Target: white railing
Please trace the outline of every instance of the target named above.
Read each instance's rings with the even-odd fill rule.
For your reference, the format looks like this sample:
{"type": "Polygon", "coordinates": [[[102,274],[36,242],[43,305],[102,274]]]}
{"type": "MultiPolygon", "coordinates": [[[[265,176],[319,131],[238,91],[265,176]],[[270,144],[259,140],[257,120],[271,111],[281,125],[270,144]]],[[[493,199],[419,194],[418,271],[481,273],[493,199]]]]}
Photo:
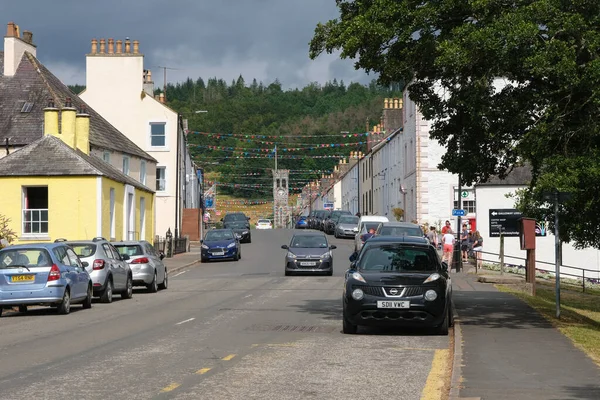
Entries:
{"type": "Polygon", "coordinates": [[[44,234],[48,233],[48,209],[23,209],[23,225],[22,230],[23,234],[44,234]]]}

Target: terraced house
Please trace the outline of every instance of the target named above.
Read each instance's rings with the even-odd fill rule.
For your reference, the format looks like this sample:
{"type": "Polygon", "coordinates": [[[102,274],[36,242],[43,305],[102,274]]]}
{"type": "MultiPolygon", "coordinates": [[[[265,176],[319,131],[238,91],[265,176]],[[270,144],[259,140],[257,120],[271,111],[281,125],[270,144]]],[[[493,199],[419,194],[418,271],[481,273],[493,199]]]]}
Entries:
{"type": "Polygon", "coordinates": [[[155,181],[156,160],[137,146],[93,109],[73,93],[36,58],[37,49],[33,42],[33,33],[25,31],[22,36],[17,25],[11,22],[8,26],[0,59],[0,142],[3,146],[0,152],[0,184],[3,193],[0,199],[0,212],[11,219],[19,241],[50,241],[58,238],[81,239],[103,236],[114,240],[133,239],[154,240],[154,214],[155,192],[147,186],[155,181]]]}

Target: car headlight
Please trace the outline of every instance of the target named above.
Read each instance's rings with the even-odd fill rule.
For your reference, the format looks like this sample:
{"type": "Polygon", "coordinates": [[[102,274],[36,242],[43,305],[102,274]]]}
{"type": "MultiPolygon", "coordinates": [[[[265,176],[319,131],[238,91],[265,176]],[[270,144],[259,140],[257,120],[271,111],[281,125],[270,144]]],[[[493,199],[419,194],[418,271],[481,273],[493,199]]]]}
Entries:
{"type": "Polygon", "coordinates": [[[293,258],[293,259],[297,258],[295,254],[291,252],[288,252],[287,255],[288,258],[293,258]]]}
{"type": "Polygon", "coordinates": [[[358,272],[354,272],[352,275],[352,278],[358,281],[365,283],[367,283],[363,276],[359,273],[358,272]]]}
{"type": "Polygon", "coordinates": [[[427,290],[424,296],[425,300],[429,301],[433,301],[437,299],[437,295],[436,291],[432,290],[427,290]]]}
{"type": "Polygon", "coordinates": [[[232,248],[236,246],[236,244],[237,243],[233,242],[231,243],[226,247],[228,248],[232,248]]]}
{"type": "Polygon", "coordinates": [[[355,300],[359,300],[363,299],[364,295],[364,292],[360,289],[355,289],[352,293],[352,298],[355,300]]]}
{"type": "Polygon", "coordinates": [[[243,231],[242,234],[244,234],[244,235],[249,233],[247,232],[249,231],[243,231]]]}
{"type": "Polygon", "coordinates": [[[204,244],[202,244],[201,248],[206,249],[208,250],[209,248],[210,247],[204,244]]]}
{"type": "Polygon", "coordinates": [[[319,257],[323,259],[324,258],[328,258],[332,255],[331,254],[330,252],[327,252],[323,254],[319,257]]]}
{"type": "Polygon", "coordinates": [[[441,275],[437,273],[434,273],[430,275],[423,283],[427,283],[432,282],[438,280],[441,276],[441,275]]]}

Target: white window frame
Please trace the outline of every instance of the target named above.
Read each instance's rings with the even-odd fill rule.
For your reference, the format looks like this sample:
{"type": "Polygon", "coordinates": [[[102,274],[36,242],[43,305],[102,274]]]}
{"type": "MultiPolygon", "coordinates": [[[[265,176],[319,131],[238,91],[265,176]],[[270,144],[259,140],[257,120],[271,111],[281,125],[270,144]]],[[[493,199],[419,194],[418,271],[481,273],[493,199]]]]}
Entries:
{"type": "Polygon", "coordinates": [[[158,193],[163,193],[167,192],[167,185],[168,181],[167,168],[166,166],[157,166],[156,169],[156,180],[157,182],[159,178],[159,174],[158,171],[163,169],[164,173],[164,189],[160,190],[156,184],[155,187],[156,185],[155,191],[158,193]]]}
{"type": "Polygon", "coordinates": [[[110,164],[111,155],[110,151],[104,151],[103,154],[103,161],[104,161],[110,164]]]}
{"type": "Polygon", "coordinates": [[[146,185],[147,174],[146,169],[146,162],[145,160],[141,160],[140,165],[140,183],[144,185],[146,185]]]}
{"type": "Polygon", "coordinates": [[[130,185],[125,185],[124,195],[123,202],[123,240],[135,240],[135,220],[136,200],[135,191],[134,187],[130,185]],[[131,209],[128,210],[128,198],[130,195],[132,198],[131,205],[131,209]],[[133,230],[128,232],[128,227],[133,230]],[[132,234],[130,237],[130,233],[132,234]]]}
{"type": "Polygon", "coordinates": [[[139,213],[140,219],[140,235],[139,240],[145,240],[146,218],[146,206],[145,197],[140,197],[140,215],[139,213]]]}
{"type": "MultiPolygon", "coordinates": [[[[44,185],[30,185],[28,186],[22,186],[21,189],[22,198],[21,213],[21,233],[22,237],[29,239],[47,239],[49,236],[49,209],[38,209],[25,208],[26,204],[27,194],[27,189],[35,187],[48,187],[44,185]],[[40,224],[40,232],[25,232],[25,228],[26,222],[25,213],[26,211],[37,212],[40,218],[36,220],[30,219],[30,223],[36,222],[40,224]],[[41,223],[44,222],[48,224],[47,232],[41,232],[41,223]],[[46,212],[46,220],[42,219],[41,214],[45,210],[46,212]]],[[[49,197],[47,200],[48,204],[49,202],[49,197]]],[[[48,198],[49,196],[49,191],[48,193],[48,198]]]]}
{"type": "Polygon", "coordinates": [[[169,137],[168,132],[168,128],[169,126],[167,121],[161,120],[154,121],[148,121],[148,144],[149,148],[153,151],[169,151],[168,141],[169,137]],[[165,144],[162,146],[154,146],[152,143],[152,125],[164,125],[164,132],[165,144]]]}
{"type": "Polygon", "coordinates": [[[123,155],[123,158],[122,163],[123,161],[122,170],[123,174],[128,175],[129,177],[130,167],[130,157],[126,155],[123,155]]]}

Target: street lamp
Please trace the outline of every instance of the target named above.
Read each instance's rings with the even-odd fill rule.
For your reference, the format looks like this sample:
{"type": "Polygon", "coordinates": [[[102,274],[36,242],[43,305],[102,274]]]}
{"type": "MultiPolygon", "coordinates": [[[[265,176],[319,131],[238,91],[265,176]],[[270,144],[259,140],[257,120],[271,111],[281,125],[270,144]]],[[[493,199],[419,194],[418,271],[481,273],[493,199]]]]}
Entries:
{"type": "Polygon", "coordinates": [[[403,209],[404,207],[403,218],[405,222],[406,220],[407,211],[406,202],[406,198],[407,190],[402,184],[400,187],[400,191],[403,195],[403,209]]]}

